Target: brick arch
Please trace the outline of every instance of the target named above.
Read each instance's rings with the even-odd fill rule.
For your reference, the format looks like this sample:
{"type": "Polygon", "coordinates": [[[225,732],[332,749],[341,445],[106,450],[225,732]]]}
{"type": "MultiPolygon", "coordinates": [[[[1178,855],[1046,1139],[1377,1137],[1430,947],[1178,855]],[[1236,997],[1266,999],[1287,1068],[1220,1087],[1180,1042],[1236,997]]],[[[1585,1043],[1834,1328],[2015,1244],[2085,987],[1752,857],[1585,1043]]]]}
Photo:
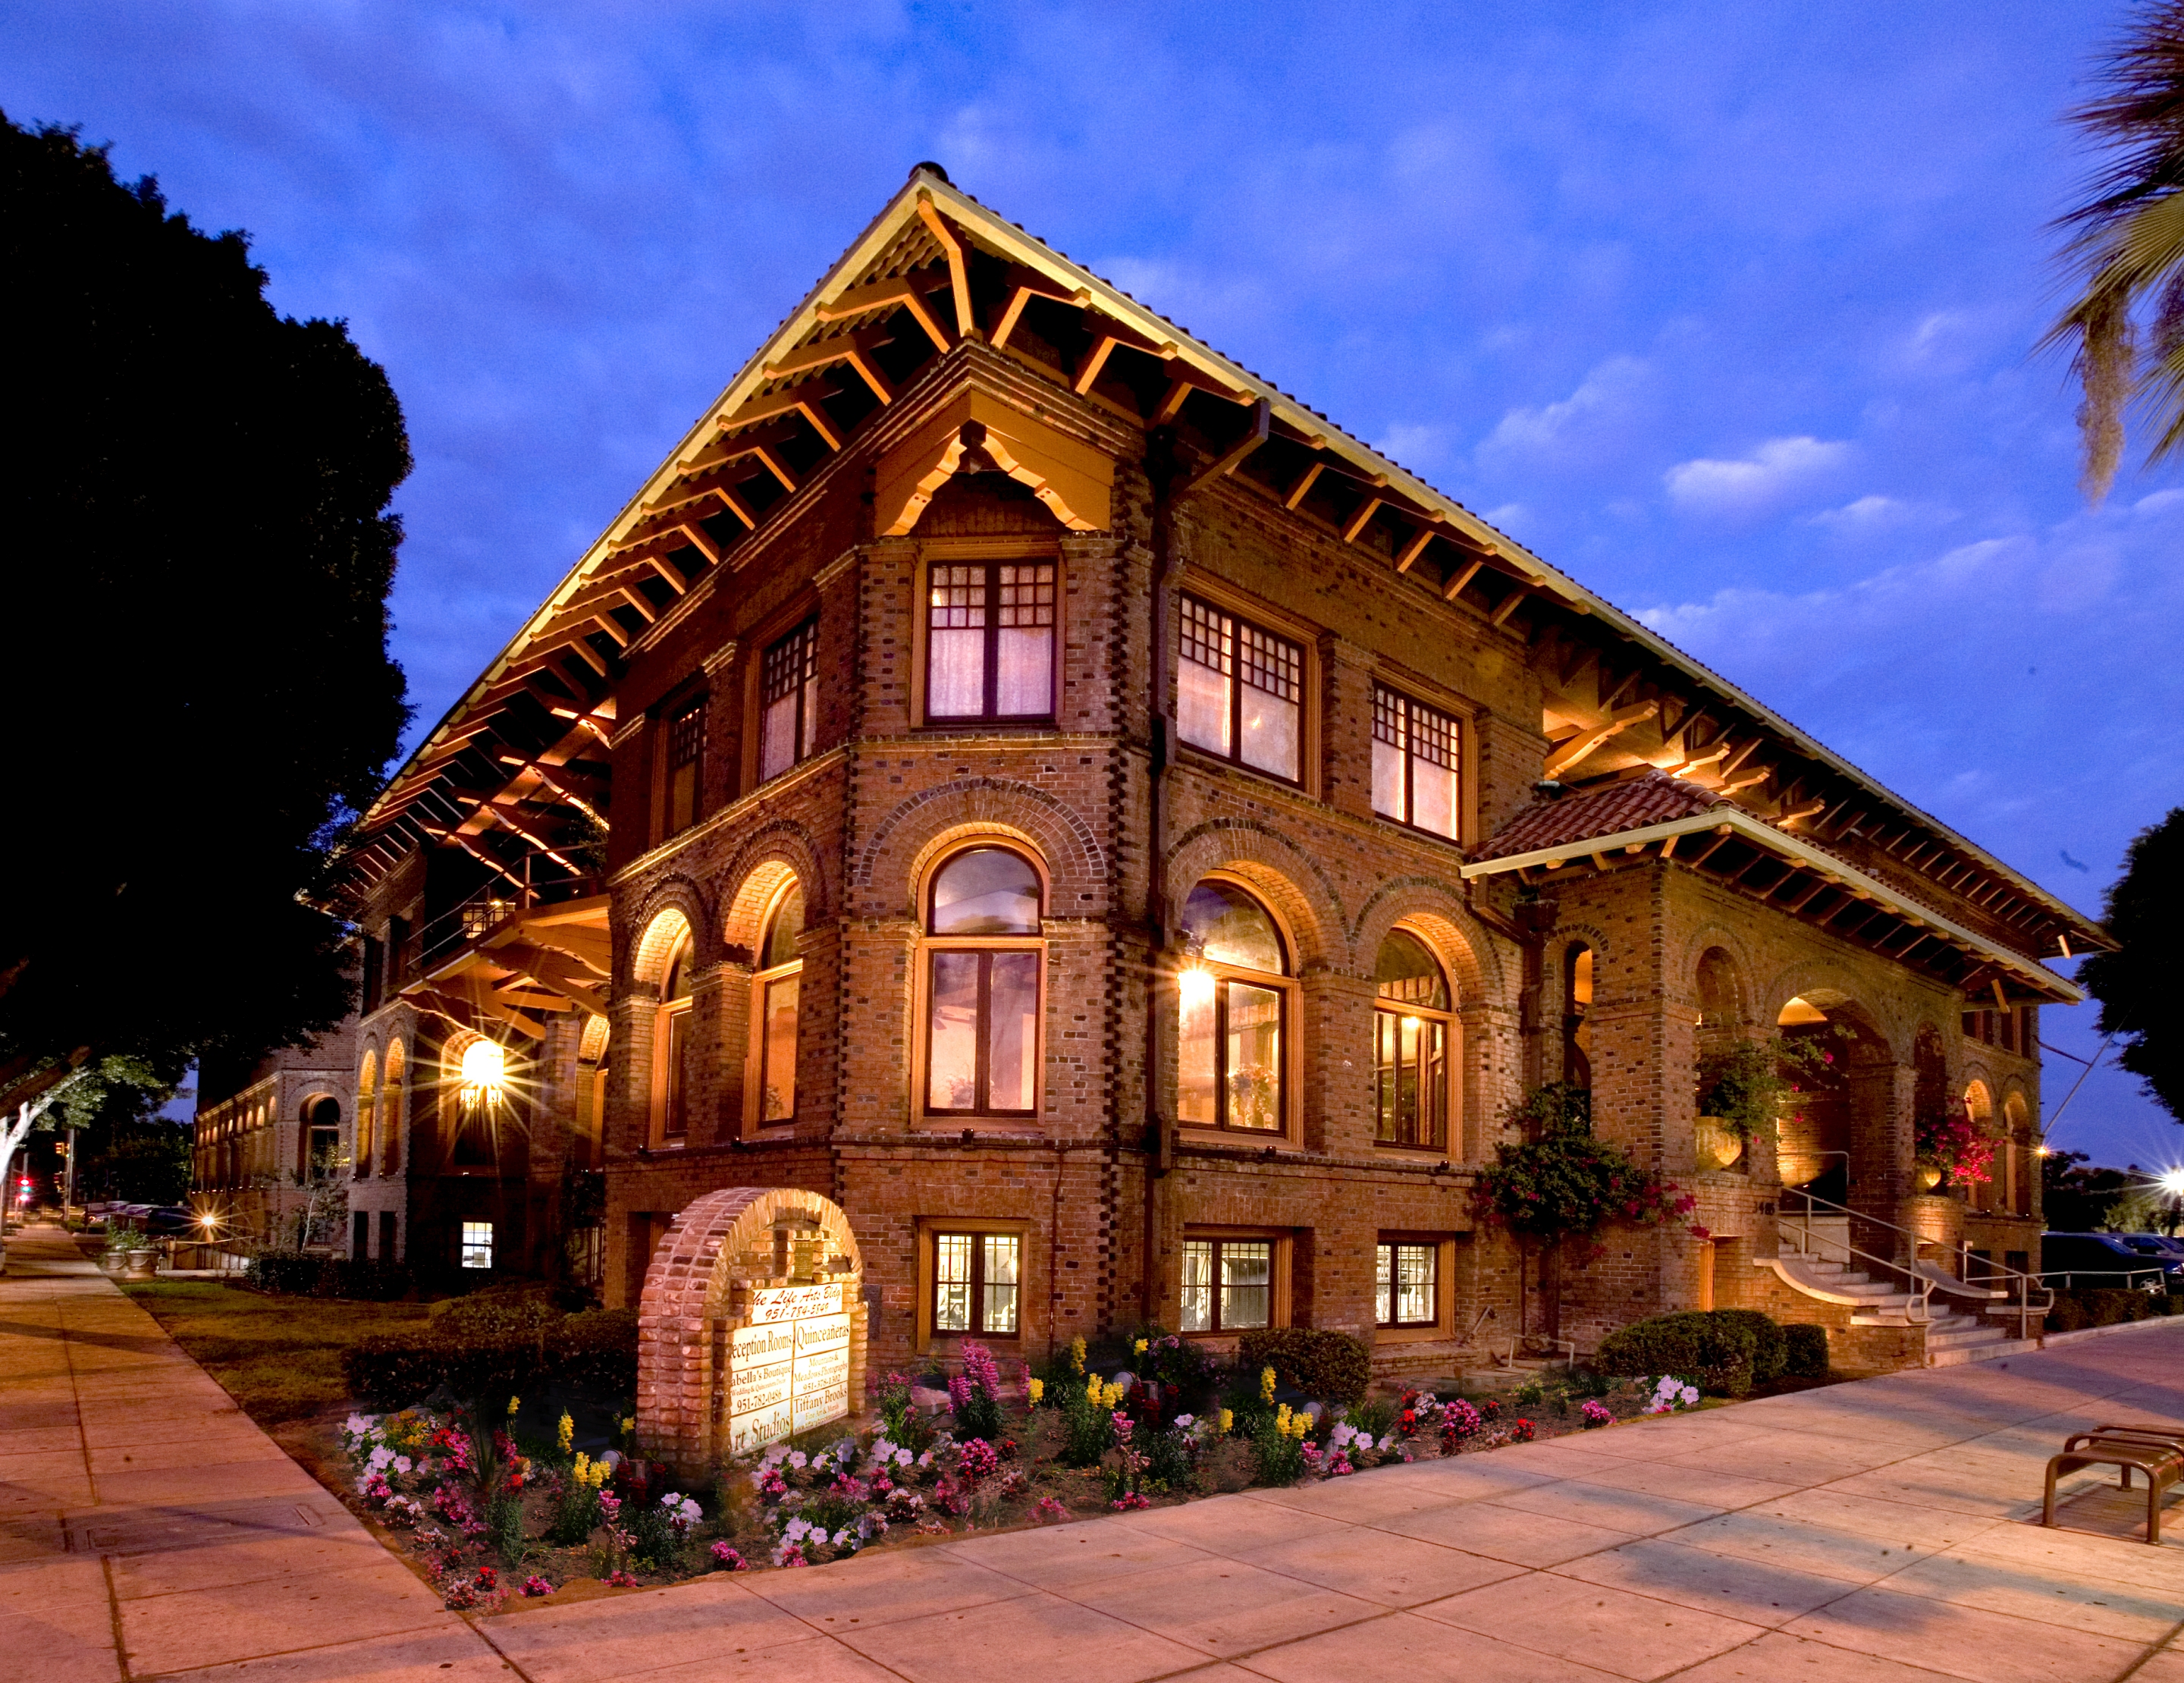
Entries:
{"type": "Polygon", "coordinates": [[[1286,838],[1252,821],[1219,818],[1180,835],[1166,861],[1168,903],[1162,921],[1173,939],[1190,894],[1199,880],[1216,870],[1230,872],[1262,894],[1285,924],[1298,947],[1295,967],[1299,973],[1313,966],[1354,972],[1355,962],[1340,898],[1315,860],[1286,838]]]}
{"type": "Polygon", "coordinates": [[[1423,930],[1451,973],[1451,982],[1461,1000],[1504,1000],[1507,983],[1499,956],[1485,932],[1463,906],[1460,889],[1430,878],[1404,878],[1384,881],[1359,914],[1351,944],[1362,975],[1371,975],[1383,940],[1399,922],[1423,930]]]}
{"type": "Polygon", "coordinates": [[[678,878],[663,883],[648,895],[632,926],[634,931],[624,972],[630,983],[656,989],[664,982],[667,961],[677,942],[687,933],[691,937],[698,964],[710,963],[716,956],[703,897],[689,879],[678,878]]]}
{"type": "MultiPolygon", "coordinates": [[[[824,1239],[818,1265],[831,1279],[862,1278],[861,1252],[846,1214],[833,1201],[799,1187],[730,1187],[700,1194],[674,1217],[648,1264],[638,1304],[638,1436],[647,1449],[687,1469],[712,1464],[726,1436],[725,1421],[712,1418],[717,1324],[738,1314],[738,1290],[789,1283],[774,1276],[773,1226],[784,1218],[816,1221],[824,1239]]],[[[853,1407],[862,1394],[863,1304],[855,1291],[850,1390],[853,1407]]]]}
{"type": "Polygon", "coordinates": [[[1878,1045],[1862,1050],[1852,1041],[1854,1062],[1869,1062],[1876,1050],[1886,1061],[1908,1066],[1913,1062],[1915,1024],[1907,1024],[1897,1009],[1875,997],[1856,976],[1828,959],[1808,959],[1796,962],[1752,989],[1760,1026],[1772,1030],[1784,1006],[1793,997],[1809,997],[1834,1019],[1843,1011],[1859,1037],[1877,1040],[1878,1045]]]}
{"type": "Polygon", "coordinates": [[[1747,1024],[1757,1022],[1759,987],[1757,978],[1763,970],[1743,934],[1722,922],[1706,921],[1680,945],[1663,979],[1671,990],[1681,986],[1683,997],[1696,1008],[1700,1000],[1699,969],[1708,951],[1719,948],[1726,954],[1734,967],[1738,1015],[1747,1024]]]}
{"type": "Polygon", "coordinates": [[[763,826],[745,839],[717,880],[727,891],[718,897],[722,906],[721,939],[724,945],[739,945],[755,950],[761,932],[758,922],[786,877],[794,875],[804,889],[807,924],[837,916],[831,897],[831,887],[817,852],[805,827],[787,820],[775,820],[763,826]]]}
{"type": "Polygon", "coordinates": [[[1080,816],[1042,789],[1009,778],[960,778],[909,798],[878,822],[849,878],[850,890],[882,900],[883,915],[915,916],[913,897],[919,867],[936,843],[979,830],[1013,832],[1039,853],[1050,873],[1054,912],[1077,917],[1106,911],[1111,889],[1106,857],[1092,828],[1080,816]]]}

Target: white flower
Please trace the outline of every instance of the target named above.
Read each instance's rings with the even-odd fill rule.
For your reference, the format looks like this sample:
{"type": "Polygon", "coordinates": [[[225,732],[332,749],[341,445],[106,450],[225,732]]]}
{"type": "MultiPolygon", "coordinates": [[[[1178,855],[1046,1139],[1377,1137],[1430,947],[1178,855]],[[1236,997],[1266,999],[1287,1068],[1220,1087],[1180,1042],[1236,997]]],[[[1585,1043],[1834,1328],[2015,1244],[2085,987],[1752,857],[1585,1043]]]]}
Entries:
{"type": "MultiPolygon", "coordinates": [[[[912,1464],[916,1458],[907,1448],[896,1448],[894,1457],[894,1463],[900,1467],[907,1467],[912,1464]]],[[[929,1455],[927,1459],[929,1463],[929,1455]]]]}
{"type": "Polygon", "coordinates": [[[410,1456],[402,1455],[394,1457],[391,1464],[396,1474],[407,1474],[413,1471],[415,1464],[410,1456]]]}
{"type": "Polygon", "coordinates": [[[799,1469],[805,1468],[810,1463],[809,1457],[801,1451],[791,1451],[786,1458],[792,1468],[799,1469]]]}
{"type": "Polygon", "coordinates": [[[1195,1424],[1195,1417],[1190,1414],[1182,1414],[1176,1417],[1173,1423],[1175,1429],[1187,1430],[1195,1424]]]}
{"type": "Polygon", "coordinates": [[[871,1455],[878,1463],[885,1463],[893,1459],[897,1447],[884,1437],[875,1439],[871,1450],[871,1455]]]}
{"type": "Polygon", "coordinates": [[[352,1413],[344,1424],[344,1429],[351,1437],[362,1437],[369,1433],[375,1422],[359,1413],[352,1413]]]}

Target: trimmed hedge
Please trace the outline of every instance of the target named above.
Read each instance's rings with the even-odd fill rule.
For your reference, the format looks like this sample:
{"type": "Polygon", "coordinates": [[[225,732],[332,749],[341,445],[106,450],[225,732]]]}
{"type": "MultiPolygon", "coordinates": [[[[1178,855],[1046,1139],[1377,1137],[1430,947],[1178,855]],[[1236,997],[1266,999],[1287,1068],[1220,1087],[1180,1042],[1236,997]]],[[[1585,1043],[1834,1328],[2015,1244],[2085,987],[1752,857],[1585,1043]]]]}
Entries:
{"type": "Polygon", "coordinates": [[[403,1264],[286,1251],[268,1251],[251,1257],[244,1279],[248,1286],[270,1294],[380,1301],[391,1301],[407,1296],[415,1284],[409,1268],[403,1264]]]}
{"type": "Polygon", "coordinates": [[[2063,1332],[2149,1318],[2170,1312],[2174,1299],[2160,1299],[2140,1290],[2120,1289],[2057,1290],[2046,1320],[2047,1331],[2063,1332]]]}
{"type": "Polygon", "coordinates": [[[1785,1376],[1825,1380],[1829,1374],[1828,1344],[1825,1328],[1816,1324],[1790,1324],[1781,1326],[1786,1345],[1785,1376]]]}
{"type": "Polygon", "coordinates": [[[1247,1377],[1271,1365],[1279,1382],[1318,1400],[1348,1404],[1362,1400],[1371,1383],[1371,1350],[1362,1340],[1341,1332],[1298,1328],[1258,1329],[1241,1334],[1237,1365],[1247,1377]]]}
{"type": "MultiPolygon", "coordinates": [[[[1761,1312],[1735,1309],[1685,1312],[1647,1318],[1618,1329],[1602,1341],[1595,1363],[1602,1373],[1620,1375],[1683,1374],[1696,1377],[1705,1390],[1735,1396],[1747,1395],[1753,1386],[1781,1376],[1789,1368],[1790,1346],[1786,1329],[1761,1312]]],[[[1821,1372],[1825,1370],[1825,1333],[1821,1334],[1821,1372]]]]}
{"type": "Polygon", "coordinates": [[[431,1327],[422,1333],[365,1338],[343,1352],[343,1367],[350,1393],[359,1401],[389,1407],[406,1407],[442,1389],[463,1400],[521,1393],[547,1382],[616,1396],[635,1394],[638,1318],[628,1310],[598,1310],[567,1315],[525,1334],[471,1336],[431,1327]]]}

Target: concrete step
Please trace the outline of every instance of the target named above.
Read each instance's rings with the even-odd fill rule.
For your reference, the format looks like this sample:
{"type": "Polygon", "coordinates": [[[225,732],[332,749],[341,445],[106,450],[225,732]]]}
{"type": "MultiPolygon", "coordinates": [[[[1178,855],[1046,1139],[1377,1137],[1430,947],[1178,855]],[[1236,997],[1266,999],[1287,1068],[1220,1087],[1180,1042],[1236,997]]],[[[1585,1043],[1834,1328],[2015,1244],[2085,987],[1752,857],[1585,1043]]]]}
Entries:
{"type": "Polygon", "coordinates": [[[1993,1340],[1975,1345],[1958,1346],[1936,1351],[1929,1347],[1928,1365],[1931,1367],[1945,1367],[1991,1360],[2034,1351],[2039,1348],[2038,1340],[2011,1339],[2005,1334],[1993,1340]]]}

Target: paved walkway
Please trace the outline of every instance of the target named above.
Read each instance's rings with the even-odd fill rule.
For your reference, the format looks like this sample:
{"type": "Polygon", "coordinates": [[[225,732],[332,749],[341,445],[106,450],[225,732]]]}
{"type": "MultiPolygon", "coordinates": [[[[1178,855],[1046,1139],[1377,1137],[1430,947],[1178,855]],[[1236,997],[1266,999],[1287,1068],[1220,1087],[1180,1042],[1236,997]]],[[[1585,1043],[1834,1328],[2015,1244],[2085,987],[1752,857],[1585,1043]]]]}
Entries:
{"type": "Polygon", "coordinates": [[[2126,1541],[2130,1509],[2082,1478],[2064,1531],[2032,1525],[2042,1463],[2065,1430],[2109,1418],[2184,1423],[2184,1322],[2165,1322],[1997,1363],[1911,1374],[1285,1491],[1261,1491],[1104,1520],[882,1552],[827,1568],[710,1580],[469,1622],[447,1612],[123,1297],[58,1240],[17,1241],[0,1295],[0,1649],[10,1674],[52,1683],[203,1672],[243,1682],[522,1677],[534,1683],[713,1679],[998,1683],[1058,1675],[1119,1683],[1187,1675],[1196,1683],[1607,1680],[1850,1680],[2184,1683],[2184,1547],[2126,1541]]]}

